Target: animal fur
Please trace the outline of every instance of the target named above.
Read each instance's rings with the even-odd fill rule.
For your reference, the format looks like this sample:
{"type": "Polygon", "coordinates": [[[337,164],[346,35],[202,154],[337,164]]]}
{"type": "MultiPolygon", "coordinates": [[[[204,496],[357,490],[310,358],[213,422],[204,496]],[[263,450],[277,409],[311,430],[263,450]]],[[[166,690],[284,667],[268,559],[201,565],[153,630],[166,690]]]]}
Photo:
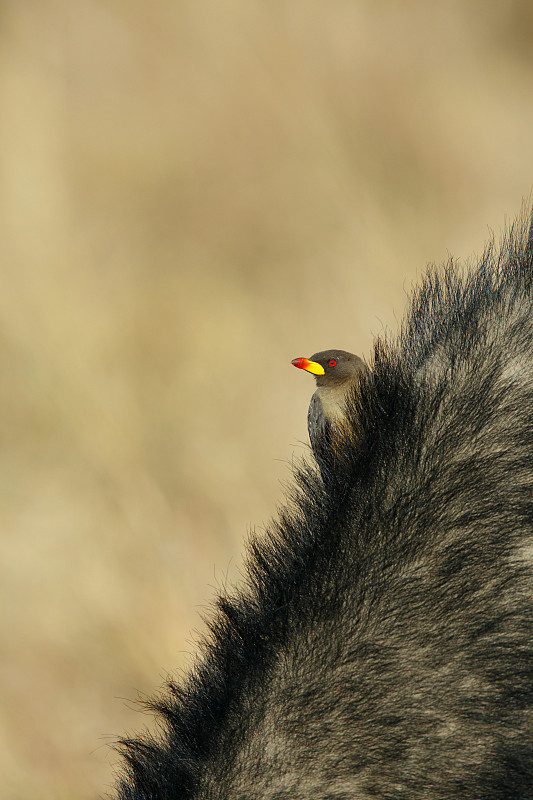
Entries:
{"type": "Polygon", "coordinates": [[[152,704],[162,725],[160,734],[124,740],[120,746],[127,765],[116,796],[123,800],[501,800],[533,797],[533,239],[524,217],[515,224],[499,248],[490,244],[473,271],[462,272],[453,262],[431,271],[415,295],[397,341],[381,339],[376,342],[372,372],[349,400],[345,443],[324,482],[315,467],[301,467],[295,475],[294,498],[266,533],[249,541],[246,582],[235,595],[221,595],[196,666],[180,685],[171,682],[152,704]]]}

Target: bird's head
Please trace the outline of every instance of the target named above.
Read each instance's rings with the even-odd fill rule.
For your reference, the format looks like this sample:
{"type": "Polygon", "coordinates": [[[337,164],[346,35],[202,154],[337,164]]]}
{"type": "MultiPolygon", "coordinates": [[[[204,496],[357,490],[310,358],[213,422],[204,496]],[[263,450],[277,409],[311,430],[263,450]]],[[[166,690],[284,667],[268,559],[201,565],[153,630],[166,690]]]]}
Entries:
{"type": "Polygon", "coordinates": [[[367,369],[362,360],[358,356],[346,351],[333,349],[315,353],[310,359],[301,357],[291,361],[294,366],[312,373],[315,377],[317,386],[336,386],[359,378],[367,369]]]}

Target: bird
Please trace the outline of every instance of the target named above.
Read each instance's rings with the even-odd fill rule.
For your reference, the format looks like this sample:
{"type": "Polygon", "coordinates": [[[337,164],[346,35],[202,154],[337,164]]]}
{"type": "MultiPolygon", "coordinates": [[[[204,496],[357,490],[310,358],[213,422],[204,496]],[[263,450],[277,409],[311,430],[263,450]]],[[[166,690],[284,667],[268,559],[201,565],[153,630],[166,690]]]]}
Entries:
{"type": "Polygon", "coordinates": [[[361,380],[368,372],[368,368],[360,357],[348,351],[333,349],[315,353],[311,358],[299,357],[292,360],[292,365],[315,375],[317,388],[311,399],[308,412],[308,430],[311,447],[323,475],[335,451],[335,434],[343,427],[346,401],[351,389],[357,386],[361,380]]]}

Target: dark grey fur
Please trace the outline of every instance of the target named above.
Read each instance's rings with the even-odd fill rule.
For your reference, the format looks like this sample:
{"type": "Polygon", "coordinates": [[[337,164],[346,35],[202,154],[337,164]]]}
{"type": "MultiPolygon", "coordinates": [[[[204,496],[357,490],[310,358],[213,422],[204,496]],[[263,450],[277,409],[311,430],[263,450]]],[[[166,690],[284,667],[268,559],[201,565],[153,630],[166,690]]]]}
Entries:
{"type": "Polygon", "coordinates": [[[463,276],[453,263],[430,273],[415,296],[398,342],[377,341],[373,368],[352,398],[346,444],[325,483],[315,471],[303,468],[296,476],[295,502],[268,531],[250,542],[246,585],[235,597],[221,596],[196,669],[178,685],[171,683],[153,704],[163,725],[160,737],[128,740],[120,745],[130,767],[117,793],[122,800],[405,800],[498,800],[533,797],[533,244],[522,219],[497,249],[490,245],[473,272],[463,276]]]}

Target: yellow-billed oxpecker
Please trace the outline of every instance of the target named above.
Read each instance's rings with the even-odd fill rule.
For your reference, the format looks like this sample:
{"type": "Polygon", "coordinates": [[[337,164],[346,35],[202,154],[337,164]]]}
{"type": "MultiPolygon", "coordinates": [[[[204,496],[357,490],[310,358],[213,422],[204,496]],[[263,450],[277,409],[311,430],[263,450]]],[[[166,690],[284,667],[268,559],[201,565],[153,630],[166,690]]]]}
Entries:
{"type": "Polygon", "coordinates": [[[342,427],[347,396],[352,388],[357,385],[368,369],[360,357],[344,350],[332,349],[315,353],[310,359],[302,357],[296,358],[291,362],[294,366],[309,372],[315,376],[317,388],[311,399],[308,412],[308,430],[310,442],[316,459],[322,469],[323,459],[329,449],[334,448],[335,428],[342,427]]]}

